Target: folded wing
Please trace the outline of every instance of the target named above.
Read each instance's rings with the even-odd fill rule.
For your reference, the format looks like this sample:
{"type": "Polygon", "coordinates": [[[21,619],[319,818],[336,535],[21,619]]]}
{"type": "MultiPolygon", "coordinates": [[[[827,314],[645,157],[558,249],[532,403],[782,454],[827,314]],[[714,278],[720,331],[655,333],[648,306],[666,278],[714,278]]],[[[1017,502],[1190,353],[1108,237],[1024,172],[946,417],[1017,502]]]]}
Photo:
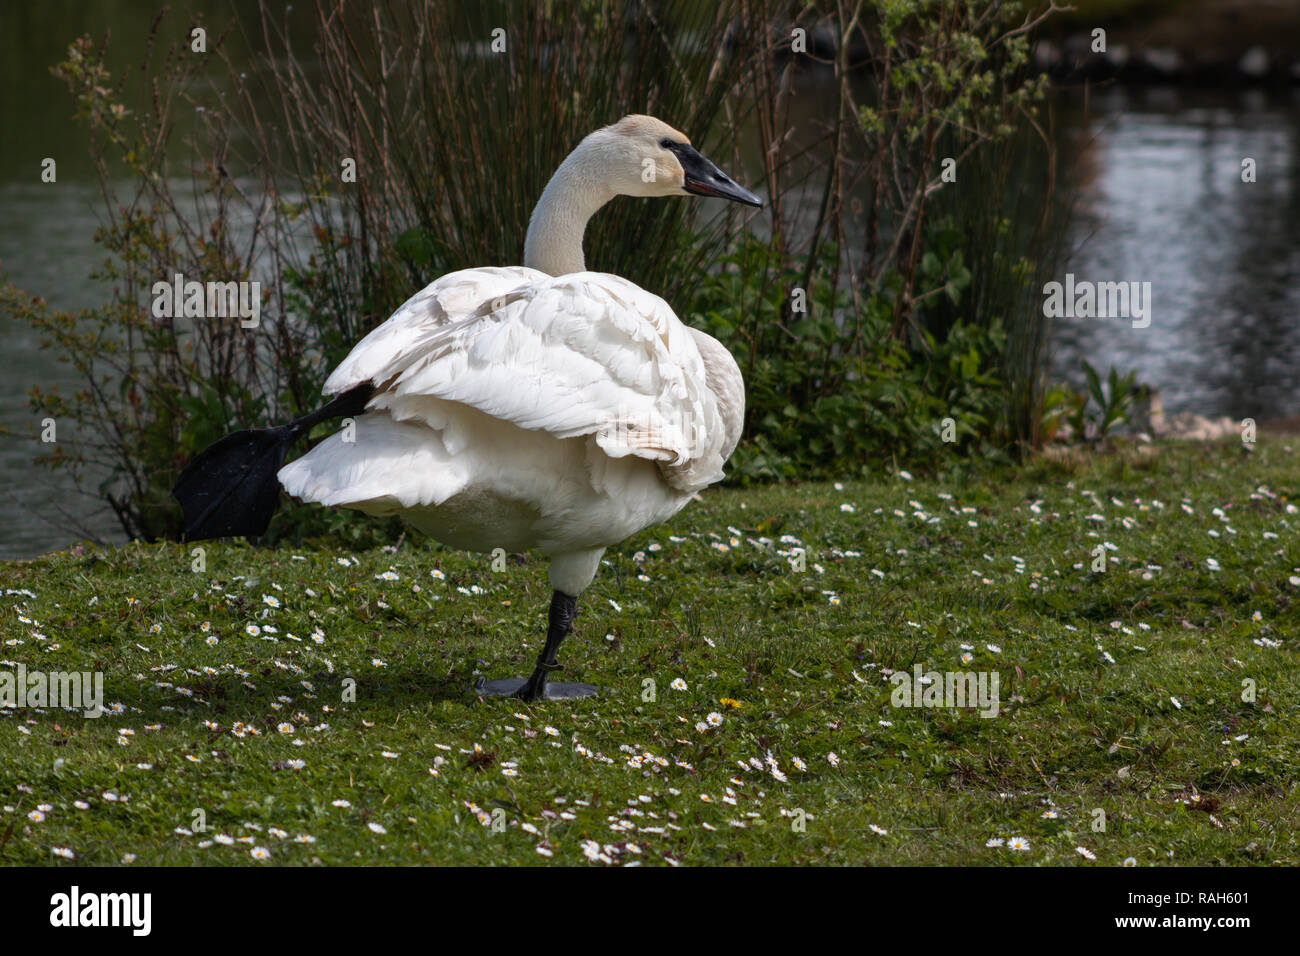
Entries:
{"type": "Polygon", "coordinates": [[[325,393],[341,393],[367,381],[379,388],[368,407],[386,410],[395,421],[422,422],[435,429],[445,429],[448,411],[440,402],[457,402],[515,426],[564,438],[591,436],[609,458],[635,456],[657,462],[668,484],[680,491],[692,492],[722,478],[724,434],[717,402],[706,381],[705,367],[695,340],[664,300],[619,277],[594,272],[552,277],[528,268],[466,270],[443,277],[413,297],[386,322],[363,339],[326,382],[325,393]]]}

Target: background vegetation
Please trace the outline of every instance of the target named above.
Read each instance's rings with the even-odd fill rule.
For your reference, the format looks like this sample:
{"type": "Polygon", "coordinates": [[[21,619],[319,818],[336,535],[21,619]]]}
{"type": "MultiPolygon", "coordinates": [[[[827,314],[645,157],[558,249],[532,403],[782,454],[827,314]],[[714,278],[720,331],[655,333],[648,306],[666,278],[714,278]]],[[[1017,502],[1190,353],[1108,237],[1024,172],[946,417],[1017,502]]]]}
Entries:
{"type": "MultiPolygon", "coordinates": [[[[1028,36],[1056,11],[1050,4],[991,0],[832,0],[808,5],[742,0],[721,3],[381,4],[354,6],[319,0],[311,10],[314,43],[302,50],[286,15],[267,6],[258,24],[210,25],[206,56],[191,50],[188,25],[160,15],[139,84],[107,74],[103,43],[81,37],[58,67],[90,132],[104,191],[104,306],[75,315],[52,310],[38,297],[10,287],[0,292],[0,307],[30,322],[84,375],[85,391],[69,396],[32,388],[34,411],[79,424],[83,440],[52,445],[46,463],[73,471],[111,504],[129,536],[150,539],[177,534],[180,514],[168,491],[192,454],[231,430],[280,422],[316,406],[323,377],[359,337],[428,280],[464,266],[518,262],[531,207],[558,162],[591,127],[639,110],[666,117],[771,202],[758,218],[688,202],[614,202],[591,222],[587,238],[589,268],[621,274],[665,296],[685,320],[721,338],[738,358],[750,392],[746,437],[732,464],[738,482],[866,473],[883,462],[925,465],[951,425],[961,450],[975,455],[1019,455],[1041,441],[1052,395],[1043,379],[1047,331],[1032,294],[1052,265],[1064,204],[1025,211],[1016,156],[1051,146],[1036,111],[1045,83],[1027,68],[1028,36]],[[151,284],[178,273],[197,281],[254,278],[263,282],[262,325],[250,332],[227,320],[156,319],[149,309],[151,284]],[[801,78],[815,72],[834,101],[833,122],[794,138],[801,78]],[[239,70],[227,55],[233,43],[263,50],[261,69],[239,70]],[[131,189],[120,195],[112,171],[129,169],[131,189]],[[357,182],[341,179],[343,158],[356,160],[357,182]],[[490,50],[496,28],[504,30],[505,53],[490,50]]],[[[392,530],[317,509],[289,508],[278,517],[272,535],[344,534],[357,543],[392,530]]]]}

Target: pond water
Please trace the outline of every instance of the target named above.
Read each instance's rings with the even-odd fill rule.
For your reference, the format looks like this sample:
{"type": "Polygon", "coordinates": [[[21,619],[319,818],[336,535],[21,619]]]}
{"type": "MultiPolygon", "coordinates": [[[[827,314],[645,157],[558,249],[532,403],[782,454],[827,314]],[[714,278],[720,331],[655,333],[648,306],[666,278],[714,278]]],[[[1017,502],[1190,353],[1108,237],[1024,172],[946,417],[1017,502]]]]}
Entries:
{"type": "MultiPolygon", "coordinates": [[[[1103,372],[1113,365],[1162,390],[1167,413],[1183,410],[1264,421],[1300,414],[1300,105],[1300,92],[1220,92],[1205,89],[1117,88],[1092,93],[1086,106],[1077,96],[1061,97],[1064,138],[1079,199],[1065,271],[1081,280],[1150,282],[1152,321],[1142,329],[1125,320],[1063,319],[1055,324],[1054,373],[1078,383],[1081,356],[1103,372]],[[1241,162],[1248,157],[1256,163],[1256,183],[1241,182],[1241,162]]],[[[52,0],[38,5],[6,5],[0,12],[0,118],[6,147],[0,151],[0,263],[9,280],[65,309],[92,306],[102,292],[85,278],[101,257],[92,241],[99,195],[67,94],[48,71],[73,35],[86,31],[99,35],[111,23],[123,63],[138,59],[150,16],[130,4],[96,5],[52,0]],[[40,161],[44,156],[58,156],[58,185],[39,182],[40,161]]],[[[25,394],[33,384],[70,391],[80,386],[74,373],[40,346],[34,330],[8,316],[0,316],[6,346],[0,354],[0,424],[12,433],[0,436],[0,559],[29,557],[69,543],[74,522],[108,541],[122,538],[114,518],[92,500],[78,497],[65,476],[36,468],[25,394]]]]}
{"type": "Polygon", "coordinates": [[[1145,329],[1122,319],[1059,319],[1054,325],[1054,364],[1057,374],[1079,383],[1078,359],[1085,358],[1103,373],[1111,366],[1137,370],[1139,380],[1161,389],[1166,412],[1188,410],[1211,416],[1250,417],[1262,422],[1300,414],[1300,103],[1300,89],[1279,93],[1153,87],[1135,90],[1114,87],[1092,96],[1087,119],[1076,102],[1064,113],[1079,195],[1067,268],[1078,280],[1150,282],[1151,316],[1145,329]],[[1254,160],[1254,182],[1243,182],[1243,160],[1254,160]]]}

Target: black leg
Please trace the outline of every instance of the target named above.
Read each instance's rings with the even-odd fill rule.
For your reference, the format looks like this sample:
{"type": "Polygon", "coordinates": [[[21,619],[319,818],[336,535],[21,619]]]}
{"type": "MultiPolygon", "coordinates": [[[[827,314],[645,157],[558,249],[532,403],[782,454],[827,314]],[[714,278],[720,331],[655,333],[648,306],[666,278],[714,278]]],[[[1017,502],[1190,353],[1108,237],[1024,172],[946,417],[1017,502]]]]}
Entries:
{"type": "Polygon", "coordinates": [[[481,678],[475,687],[477,693],[501,696],[514,696],[528,701],[589,696],[596,694],[598,689],[588,684],[552,682],[548,680],[549,673],[560,668],[557,658],[558,648],[563,640],[572,630],[572,624],[578,613],[577,599],[555,589],[550,604],[546,642],[537,660],[534,671],[526,680],[517,678],[488,681],[481,678]]]}
{"type": "Polygon", "coordinates": [[[572,624],[577,612],[577,599],[555,589],[552,596],[549,612],[547,638],[543,649],[539,655],[533,673],[515,695],[526,700],[537,700],[546,696],[548,672],[561,668],[557,660],[558,649],[562,641],[572,630],[572,624]]]}

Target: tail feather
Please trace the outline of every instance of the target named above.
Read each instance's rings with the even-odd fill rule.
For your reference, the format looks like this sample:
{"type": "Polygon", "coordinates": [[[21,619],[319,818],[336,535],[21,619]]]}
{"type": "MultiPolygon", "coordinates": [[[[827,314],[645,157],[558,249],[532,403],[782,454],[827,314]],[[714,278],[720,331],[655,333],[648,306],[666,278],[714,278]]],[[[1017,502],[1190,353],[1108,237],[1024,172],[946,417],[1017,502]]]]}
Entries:
{"type": "Polygon", "coordinates": [[[394,421],[386,411],[372,411],[357,420],[355,432],[347,441],[342,434],[334,434],[280,470],[279,482],[289,495],[326,506],[343,506],[375,514],[388,514],[412,508],[436,507],[464,488],[473,460],[455,455],[447,445],[449,429],[435,430],[422,422],[394,421]]]}
{"type": "Polygon", "coordinates": [[[190,541],[237,536],[255,537],[264,533],[278,504],[279,487],[275,477],[296,435],[286,425],[270,429],[239,431],[218,441],[195,457],[182,473],[171,493],[180,503],[185,514],[184,536],[190,541]]]}
{"type": "Polygon", "coordinates": [[[357,414],[362,411],[375,390],[368,384],[354,389],[317,410],[289,424],[261,430],[244,430],[225,437],[199,453],[185,468],[172,490],[184,513],[184,537],[190,541],[235,536],[256,537],[264,533],[278,505],[280,486],[276,477],[292,444],[319,422],[357,414]]]}

